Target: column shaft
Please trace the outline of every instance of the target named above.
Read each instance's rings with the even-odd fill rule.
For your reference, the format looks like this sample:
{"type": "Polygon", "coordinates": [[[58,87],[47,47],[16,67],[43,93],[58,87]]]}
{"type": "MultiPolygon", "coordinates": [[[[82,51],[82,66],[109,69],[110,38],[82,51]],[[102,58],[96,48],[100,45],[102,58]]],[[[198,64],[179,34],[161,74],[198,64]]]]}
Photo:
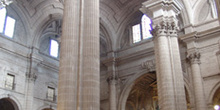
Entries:
{"type": "Polygon", "coordinates": [[[110,104],[108,105],[110,105],[110,109],[108,110],[117,110],[117,106],[116,101],[117,103],[116,96],[116,80],[115,79],[111,79],[113,80],[109,81],[109,87],[110,93],[109,100],[110,104]]]}
{"type": "Polygon", "coordinates": [[[26,90],[26,94],[25,98],[26,104],[25,102],[26,107],[25,110],[32,110],[33,108],[32,109],[33,102],[33,98],[34,98],[33,94],[34,88],[34,81],[32,81],[28,80],[27,83],[26,90]]]}
{"type": "Polygon", "coordinates": [[[185,93],[184,86],[183,76],[182,71],[180,57],[178,42],[177,37],[178,26],[177,25],[178,21],[177,16],[178,14],[181,10],[181,4],[178,3],[180,2],[176,2],[173,0],[152,0],[144,2],[142,8],[140,9],[142,12],[147,14],[152,19],[153,23],[153,33],[155,45],[156,62],[156,66],[158,90],[158,98],[160,110],[185,110],[187,109],[185,93]]]}
{"type": "Polygon", "coordinates": [[[195,97],[195,102],[196,110],[205,110],[207,109],[207,105],[206,104],[204,92],[203,85],[202,77],[201,75],[200,68],[199,63],[200,65],[200,53],[196,51],[188,55],[188,60],[190,61],[191,67],[191,72],[193,80],[194,93],[195,97]]]}
{"type": "Polygon", "coordinates": [[[58,98],[58,110],[100,110],[100,80],[99,67],[100,69],[99,62],[100,62],[99,57],[99,0],[64,0],[64,8],[63,29],[61,40],[60,64],[59,73],[58,98]]]}
{"type": "Polygon", "coordinates": [[[175,97],[176,109],[179,110],[186,110],[187,108],[185,92],[183,76],[183,72],[181,64],[180,54],[178,42],[177,35],[173,36],[171,36],[170,39],[171,43],[171,47],[170,47],[172,51],[172,59],[173,73],[175,89],[175,97]]]}
{"type": "Polygon", "coordinates": [[[170,57],[169,50],[169,46],[167,37],[162,35],[163,36],[158,36],[155,40],[156,44],[155,48],[156,52],[155,54],[156,54],[157,75],[159,79],[159,81],[157,78],[158,86],[158,90],[159,102],[160,110],[176,110],[175,107],[175,106],[174,87],[172,75],[170,57]]]}
{"type": "Polygon", "coordinates": [[[200,67],[198,63],[195,63],[191,64],[191,65],[193,80],[194,91],[195,97],[196,110],[207,110],[206,105],[206,103],[204,93],[202,78],[200,71],[200,67]]]}

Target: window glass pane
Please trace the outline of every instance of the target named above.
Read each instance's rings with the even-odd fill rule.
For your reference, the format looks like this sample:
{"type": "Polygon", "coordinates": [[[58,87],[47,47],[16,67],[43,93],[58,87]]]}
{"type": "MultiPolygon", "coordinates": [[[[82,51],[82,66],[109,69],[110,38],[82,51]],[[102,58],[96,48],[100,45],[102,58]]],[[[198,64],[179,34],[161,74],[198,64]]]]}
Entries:
{"type": "Polygon", "coordinates": [[[12,38],[14,33],[15,19],[11,18],[12,17],[7,16],[6,23],[5,31],[5,35],[11,38],[12,38]]]}
{"type": "Polygon", "coordinates": [[[135,43],[141,41],[141,37],[140,28],[140,24],[136,24],[138,25],[134,25],[132,28],[133,38],[133,43],[135,43]]]}
{"type": "Polygon", "coordinates": [[[0,33],[3,33],[4,26],[6,13],[6,9],[5,8],[1,8],[3,9],[0,9],[0,33]]]}
{"type": "Polygon", "coordinates": [[[141,21],[142,25],[142,29],[143,39],[149,38],[153,37],[152,36],[150,32],[152,30],[151,25],[151,20],[145,15],[144,14],[141,21]]]}
{"type": "Polygon", "coordinates": [[[59,45],[57,41],[53,40],[51,40],[50,43],[50,55],[54,57],[58,57],[58,53],[59,45]]]}

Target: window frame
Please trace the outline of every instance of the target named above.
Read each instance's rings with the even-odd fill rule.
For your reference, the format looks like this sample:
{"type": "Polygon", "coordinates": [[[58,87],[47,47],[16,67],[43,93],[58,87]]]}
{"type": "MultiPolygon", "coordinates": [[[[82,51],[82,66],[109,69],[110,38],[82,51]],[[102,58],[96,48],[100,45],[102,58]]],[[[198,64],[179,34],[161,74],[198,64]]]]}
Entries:
{"type": "Polygon", "coordinates": [[[55,94],[56,90],[54,87],[48,86],[47,88],[46,99],[50,101],[56,101],[56,92],[55,94]],[[50,90],[54,91],[53,92],[52,97],[50,96],[49,91],[50,90]]]}
{"type": "Polygon", "coordinates": [[[15,90],[15,75],[8,73],[6,77],[5,84],[5,88],[11,90],[15,90]],[[9,76],[13,78],[13,81],[11,82],[7,81],[10,80],[8,78],[9,76]]]}
{"type": "Polygon", "coordinates": [[[7,8],[3,8],[0,10],[5,9],[5,16],[3,24],[3,29],[1,33],[0,31],[0,34],[6,36],[8,38],[13,39],[15,34],[16,20],[16,19],[8,15],[7,8]],[[13,27],[13,31],[12,36],[10,36],[5,33],[6,31],[7,24],[7,20],[8,16],[9,18],[14,20],[13,27]]]}
{"type": "MultiPolygon", "coordinates": [[[[131,43],[134,44],[138,43],[144,40],[147,40],[153,38],[153,34],[151,37],[144,38],[143,33],[143,28],[142,24],[143,26],[142,19],[144,16],[145,16],[151,20],[147,15],[143,14],[142,15],[138,20],[139,21],[137,21],[131,25],[131,40],[132,38],[131,43]],[[134,25],[135,26],[138,25],[140,26],[140,41],[138,41],[134,42],[133,29],[134,25]]],[[[152,26],[152,20],[150,24],[149,24],[151,28],[151,32],[153,30],[151,24],[152,26]]]]}
{"type": "Polygon", "coordinates": [[[49,42],[50,46],[49,44],[49,55],[54,58],[59,58],[60,49],[60,45],[58,41],[58,40],[55,39],[50,37],[49,40],[50,38],[49,42]],[[57,50],[57,56],[53,56],[51,53],[52,46],[51,42],[53,41],[57,42],[58,45],[57,50]]]}

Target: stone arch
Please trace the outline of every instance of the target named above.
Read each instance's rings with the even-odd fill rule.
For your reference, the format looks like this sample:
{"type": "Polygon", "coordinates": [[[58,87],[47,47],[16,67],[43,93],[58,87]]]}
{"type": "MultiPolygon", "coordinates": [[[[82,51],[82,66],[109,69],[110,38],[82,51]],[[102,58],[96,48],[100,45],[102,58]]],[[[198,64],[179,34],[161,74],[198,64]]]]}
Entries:
{"type": "Polygon", "coordinates": [[[38,41],[37,46],[39,48],[39,52],[44,54],[49,55],[50,40],[52,39],[56,41],[57,41],[58,45],[60,43],[61,31],[61,25],[62,21],[56,20],[52,21],[51,20],[50,24],[47,25],[46,28],[43,29],[46,31],[42,31],[42,33],[38,41]]]}
{"type": "Polygon", "coordinates": [[[40,107],[36,110],[56,110],[56,107],[55,107],[51,105],[44,105],[40,107]]]}
{"type": "Polygon", "coordinates": [[[209,94],[208,100],[208,104],[211,105],[213,104],[213,99],[218,89],[220,89],[220,80],[219,82],[215,84],[215,85],[209,94]]]}
{"type": "Polygon", "coordinates": [[[109,30],[104,22],[105,21],[100,20],[100,34],[104,34],[99,36],[101,37],[100,40],[102,39],[106,41],[107,52],[113,51],[112,50],[112,40],[110,36],[111,36],[111,32],[110,34],[109,30]]]}
{"type": "MultiPolygon", "coordinates": [[[[40,41],[40,39],[44,36],[46,35],[43,35],[43,31],[48,27],[48,25],[57,20],[61,20],[61,15],[59,14],[52,14],[54,15],[49,15],[48,18],[44,18],[48,20],[42,22],[44,23],[42,24],[40,28],[39,26],[37,30],[39,31],[36,31],[36,35],[34,36],[33,45],[33,46],[38,47],[39,47],[41,39],[40,41]]],[[[55,33],[50,33],[53,34],[55,33]]]]}
{"type": "Polygon", "coordinates": [[[184,26],[186,26],[192,23],[192,16],[189,14],[192,12],[192,8],[190,6],[189,2],[185,1],[186,0],[181,0],[183,4],[183,9],[181,11],[180,16],[181,16],[183,20],[184,26]]]}
{"type": "Polygon", "coordinates": [[[42,15],[36,18],[38,20],[31,25],[33,25],[32,27],[34,28],[33,31],[34,29],[33,34],[33,40],[32,42],[33,46],[38,47],[39,47],[39,40],[44,30],[48,25],[54,21],[58,20],[62,20],[63,12],[63,7],[55,7],[51,6],[54,4],[47,4],[44,6],[40,6],[43,7],[44,7],[43,10],[38,11],[39,13],[45,11],[45,10],[49,13],[47,14],[41,14],[43,13],[39,14],[42,15]],[[45,8],[46,7],[48,8],[45,8]]]}
{"type": "Polygon", "coordinates": [[[125,83],[124,88],[123,88],[121,93],[120,93],[118,106],[118,110],[125,110],[127,99],[132,88],[135,83],[135,80],[139,78],[144,75],[148,74],[152,74],[150,73],[149,72],[145,70],[146,71],[139,72],[141,73],[136,74],[133,76],[131,77],[133,78],[127,79],[127,81],[125,83]]]}
{"type": "MultiPolygon", "coordinates": [[[[121,32],[117,40],[116,41],[116,46],[118,49],[123,47],[121,46],[124,39],[128,37],[129,40],[131,40],[131,36],[129,35],[131,35],[130,31],[131,33],[130,27],[131,29],[131,26],[135,24],[140,23],[142,17],[144,13],[142,13],[142,12],[138,10],[132,14],[129,16],[128,15],[128,19],[127,19],[121,24],[125,25],[120,27],[120,32],[121,32]]],[[[129,42],[129,46],[130,44],[132,42],[129,42]]]]}
{"type": "Polygon", "coordinates": [[[194,97],[192,96],[194,96],[192,91],[192,87],[189,85],[191,85],[187,79],[185,78],[184,77],[184,82],[185,92],[188,92],[185,94],[187,94],[189,99],[188,100],[190,103],[190,109],[193,109],[194,107],[194,99],[193,101],[194,97]]]}
{"type": "Polygon", "coordinates": [[[12,104],[15,108],[15,110],[23,110],[21,104],[17,98],[10,94],[3,94],[1,95],[0,96],[0,100],[3,99],[5,99],[12,103],[12,104]]]}
{"type": "Polygon", "coordinates": [[[13,36],[13,40],[15,40],[17,42],[21,42],[26,45],[28,42],[28,36],[30,36],[31,35],[29,30],[30,28],[29,21],[28,23],[29,19],[26,17],[25,12],[22,11],[21,7],[19,7],[18,3],[15,1],[6,8],[8,13],[9,12],[12,14],[8,15],[13,18],[14,20],[15,18],[15,22],[14,33],[16,33],[16,36],[13,36]],[[20,32],[21,31],[23,32],[20,32]]]}
{"type": "Polygon", "coordinates": [[[212,7],[213,4],[207,0],[200,0],[199,2],[198,0],[198,4],[197,2],[195,6],[194,15],[195,15],[193,20],[193,24],[195,24],[203,22],[206,20],[207,17],[207,15],[206,17],[206,18],[202,17],[199,16],[204,15],[206,15],[210,14],[211,12],[211,14],[216,13],[218,12],[213,12],[213,9],[211,8],[215,8],[217,7],[212,7]],[[211,11],[209,12],[202,12],[202,13],[201,15],[201,11],[211,11]],[[200,19],[200,18],[204,18],[205,19],[200,19]],[[209,9],[206,9],[207,8],[209,9]]]}

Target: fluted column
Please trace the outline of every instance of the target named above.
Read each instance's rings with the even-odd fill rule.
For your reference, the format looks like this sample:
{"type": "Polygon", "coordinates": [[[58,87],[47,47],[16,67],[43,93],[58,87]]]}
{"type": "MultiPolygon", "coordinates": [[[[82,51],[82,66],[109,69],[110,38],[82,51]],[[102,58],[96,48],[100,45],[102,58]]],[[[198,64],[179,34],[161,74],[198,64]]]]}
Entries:
{"type": "Polygon", "coordinates": [[[161,22],[161,24],[158,24],[156,28],[153,30],[155,31],[154,38],[155,49],[156,63],[157,80],[158,86],[158,97],[160,110],[176,110],[175,104],[174,85],[171,64],[170,51],[168,38],[166,34],[167,34],[167,23],[165,22],[161,22]]]}
{"type": "Polygon", "coordinates": [[[205,99],[203,84],[202,78],[200,70],[200,53],[196,51],[197,52],[193,52],[189,54],[188,55],[188,59],[190,62],[191,67],[191,71],[193,79],[194,94],[195,98],[196,110],[207,110],[207,105],[205,99]]]}
{"type": "Polygon", "coordinates": [[[170,38],[170,50],[172,65],[172,70],[174,82],[174,86],[175,86],[174,90],[175,94],[175,98],[176,104],[179,104],[176,107],[177,110],[183,110],[187,109],[186,98],[185,90],[184,85],[183,71],[182,68],[180,54],[178,38],[177,33],[177,28],[176,23],[171,21],[168,25],[169,25],[168,37],[170,38]]]}
{"type": "Polygon", "coordinates": [[[178,13],[179,13],[181,9],[181,5],[177,2],[179,1],[171,0],[151,0],[143,3],[143,6],[140,10],[152,19],[153,23],[153,33],[154,41],[156,61],[156,67],[158,90],[158,96],[159,106],[160,110],[185,110],[187,109],[185,93],[184,86],[183,74],[181,64],[180,55],[177,36],[178,27],[177,24],[178,21],[176,17],[178,13]]]}
{"type": "Polygon", "coordinates": [[[58,97],[58,110],[100,110],[100,70],[99,47],[99,0],[64,0],[64,13],[62,31],[61,44],[60,63],[59,74],[58,97]]]}

